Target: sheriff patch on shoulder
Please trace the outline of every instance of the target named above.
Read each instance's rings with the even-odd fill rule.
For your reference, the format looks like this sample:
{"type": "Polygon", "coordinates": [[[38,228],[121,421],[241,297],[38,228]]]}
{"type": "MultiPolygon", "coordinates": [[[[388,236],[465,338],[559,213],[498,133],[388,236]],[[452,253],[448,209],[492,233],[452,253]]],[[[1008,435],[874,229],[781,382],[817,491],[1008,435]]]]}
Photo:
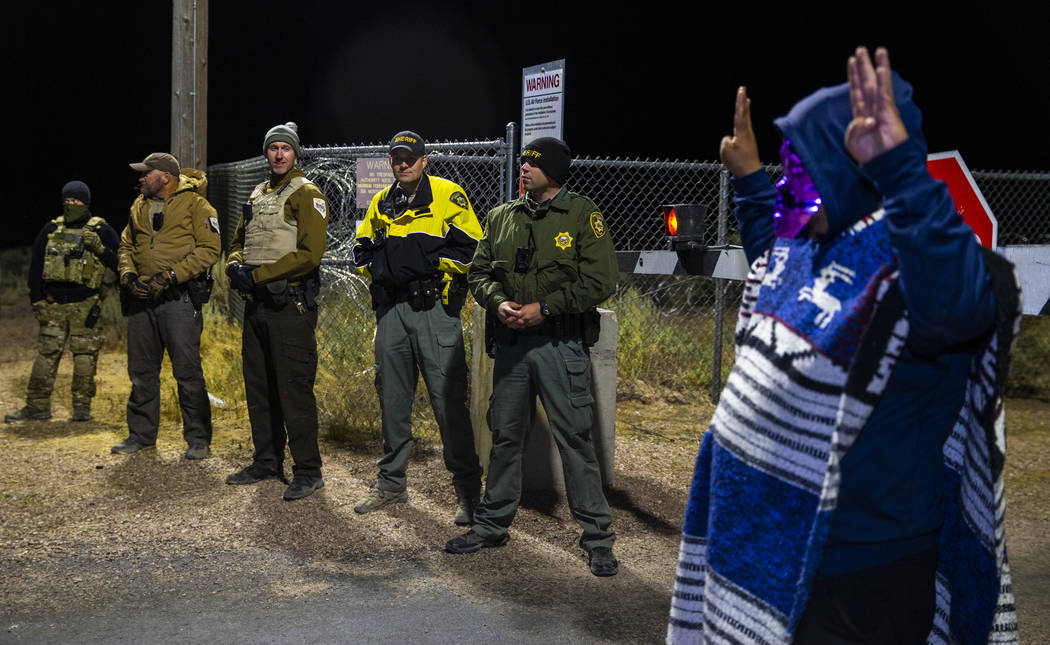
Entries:
{"type": "Polygon", "coordinates": [[[461,208],[465,209],[469,207],[469,202],[466,196],[462,192],[456,191],[450,197],[450,201],[461,208]]]}
{"type": "Polygon", "coordinates": [[[590,225],[596,237],[600,238],[604,236],[606,230],[602,216],[600,212],[595,211],[590,214],[590,225]]]}

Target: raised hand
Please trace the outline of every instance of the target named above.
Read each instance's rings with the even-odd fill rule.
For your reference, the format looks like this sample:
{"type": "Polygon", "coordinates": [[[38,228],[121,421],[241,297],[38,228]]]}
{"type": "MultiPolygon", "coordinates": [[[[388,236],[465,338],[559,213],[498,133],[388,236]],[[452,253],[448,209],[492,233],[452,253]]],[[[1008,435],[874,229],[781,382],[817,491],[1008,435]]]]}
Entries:
{"type": "Polygon", "coordinates": [[[734,117],[733,136],[724,136],[720,144],[720,158],[731,174],[737,177],[741,177],[753,173],[761,168],[756,139],[752,127],[750,113],[750,102],[744,86],[740,86],[737,90],[734,117]]]}
{"type": "Polygon", "coordinates": [[[905,141],[909,136],[895,104],[888,51],[884,48],[878,48],[875,53],[876,65],[874,69],[866,47],[858,47],[854,55],[849,58],[847,66],[850,89],[850,99],[853,118],[846,131],[845,144],[848,152],[857,162],[862,164],[905,141]]]}

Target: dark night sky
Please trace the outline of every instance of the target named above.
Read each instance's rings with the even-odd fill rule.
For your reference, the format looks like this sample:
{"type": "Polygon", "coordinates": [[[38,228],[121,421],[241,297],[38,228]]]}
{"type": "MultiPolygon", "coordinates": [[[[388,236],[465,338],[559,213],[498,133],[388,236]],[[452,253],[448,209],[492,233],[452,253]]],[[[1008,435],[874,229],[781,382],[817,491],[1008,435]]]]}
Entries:
{"type": "MultiPolygon", "coordinates": [[[[343,3],[259,1],[250,3],[210,2],[209,163],[232,161],[261,153],[262,136],[271,125],[294,119],[306,145],[381,142],[402,128],[415,129],[429,139],[500,139],[507,121],[520,121],[520,68],[560,58],[567,59],[566,140],[580,155],[716,160],[719,137],[729,132],[735,86],[748,84],[763,160],[775,161],[778,141],[770,121],[816,87],[845,81],[845,60],[856,44],[889,46],[894,67],[915,86],[931,151],[959,149],[971,168],[1048,170],[1045,118],[1050,104],[1050,50],[1045,49],[1045,21],[1008,3],[986,3],[982,13],[945,19],[962,6],[913,3],[903,16],[884,5],[845,3],[689,3],[640,2],[630,12],[599,4],[492,1],[343,3]]],[[[86,181],[94,191],[94,209],[120,231],[137,190],[136,177],[125,164],[169,147],[171,4],[165,1],[86,3],[55,0],[44,4],[17,3],[6,9],[4,46],[9,114],[4,176],[9,180],[5,247],[27,245],[46,220],[57,215],[60,185],[73,177],[86,181]]]]}

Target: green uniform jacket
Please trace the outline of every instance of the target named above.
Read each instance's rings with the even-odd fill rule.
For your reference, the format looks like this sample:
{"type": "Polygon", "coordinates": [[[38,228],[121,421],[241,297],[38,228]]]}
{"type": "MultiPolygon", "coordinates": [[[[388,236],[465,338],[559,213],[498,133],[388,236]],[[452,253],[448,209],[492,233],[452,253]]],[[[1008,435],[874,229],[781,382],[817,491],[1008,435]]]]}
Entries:
{"type": "Polygon", "coordinates": [[[221,247],[217,212],[202,195],[207,185],[206,174],[196,169],[182,168],[177,189],[164,200],[162,227],[155,231],[150,210],[150,199],[140,194],[131,207],[129,221],[122,233],[118,253],[118,268],[121,279],[127,272],[146,277],[167,269],[174,271],[178,284],[201,275],[217,261],[221,247]]]}
{"type": "MultiPolygon", "coordinates": [[[[296,250],[285,255],[273,263],[260,266],[251,273],[256,285],[283,279],[293,280],[310,274],[319,267],[326,245],[327,215],[327,201],[321,191],[314,184],[310,183],[303,186],[290,195],[284,205],[285,220],[296,222],[296,250]],[[318,208],[314,199],[321,199],[325,205],[318,208]]],[[[227,265],[243,262],[245,223],[241,216],[230,249],[227,265]]],[[[270,193],[280,190],[283,185],[294,177],[305,175],[300,168],[293,168],[280,178],[277,184],[273,184],[273,176],[265,192],[270,193]]]]}
{"type": "Polygon", "coordinates": [[[552,315],[587,312],[614,293],[618,270],[613,243],[598,209],[589,198],[570,192],[563,187],[546,210],[532,215],[524,196],[494,208],[488,215],[485,233],[480,241],[468,274],[468,282],[475,298],[489,313],[496,314],[499,304],[508,299],[523,305],[546,300],[552,315]],[[527,273],[514,272],[516,249],[530,246],[535,249],[527,273]]]}

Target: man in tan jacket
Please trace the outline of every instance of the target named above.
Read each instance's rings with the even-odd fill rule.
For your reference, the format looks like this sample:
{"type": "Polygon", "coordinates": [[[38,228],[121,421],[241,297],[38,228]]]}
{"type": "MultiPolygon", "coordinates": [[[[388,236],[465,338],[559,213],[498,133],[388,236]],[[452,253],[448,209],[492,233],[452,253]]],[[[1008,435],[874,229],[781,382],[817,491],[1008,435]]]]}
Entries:
{"type": "Polygon", "coordinates": [[[185,458],[202,459],[208,455],[212,431],[210,408],[200,360],[200,339],[203,323],[200,305],[207,300],[210,283],[209,269],[217,261],[221,245],[216,211],[202,195],[207,183],[204,173],[194,169],[181,169],[175,157],[167,153],[151,153],[143,162],[129,164],[132,170],[140,173],[140,196],[133,202],[127,227],[122,232],[118,255],[118,271],[127,307],[128,323],[128,373],[133,385],[127,408],[129,436],[111,449],[114,453],[130,454],[155,445],[158,431],[160,400],[159,373],[165,349],[171,359],[183,421],[183,433],[188,445],[185,458]]]}

